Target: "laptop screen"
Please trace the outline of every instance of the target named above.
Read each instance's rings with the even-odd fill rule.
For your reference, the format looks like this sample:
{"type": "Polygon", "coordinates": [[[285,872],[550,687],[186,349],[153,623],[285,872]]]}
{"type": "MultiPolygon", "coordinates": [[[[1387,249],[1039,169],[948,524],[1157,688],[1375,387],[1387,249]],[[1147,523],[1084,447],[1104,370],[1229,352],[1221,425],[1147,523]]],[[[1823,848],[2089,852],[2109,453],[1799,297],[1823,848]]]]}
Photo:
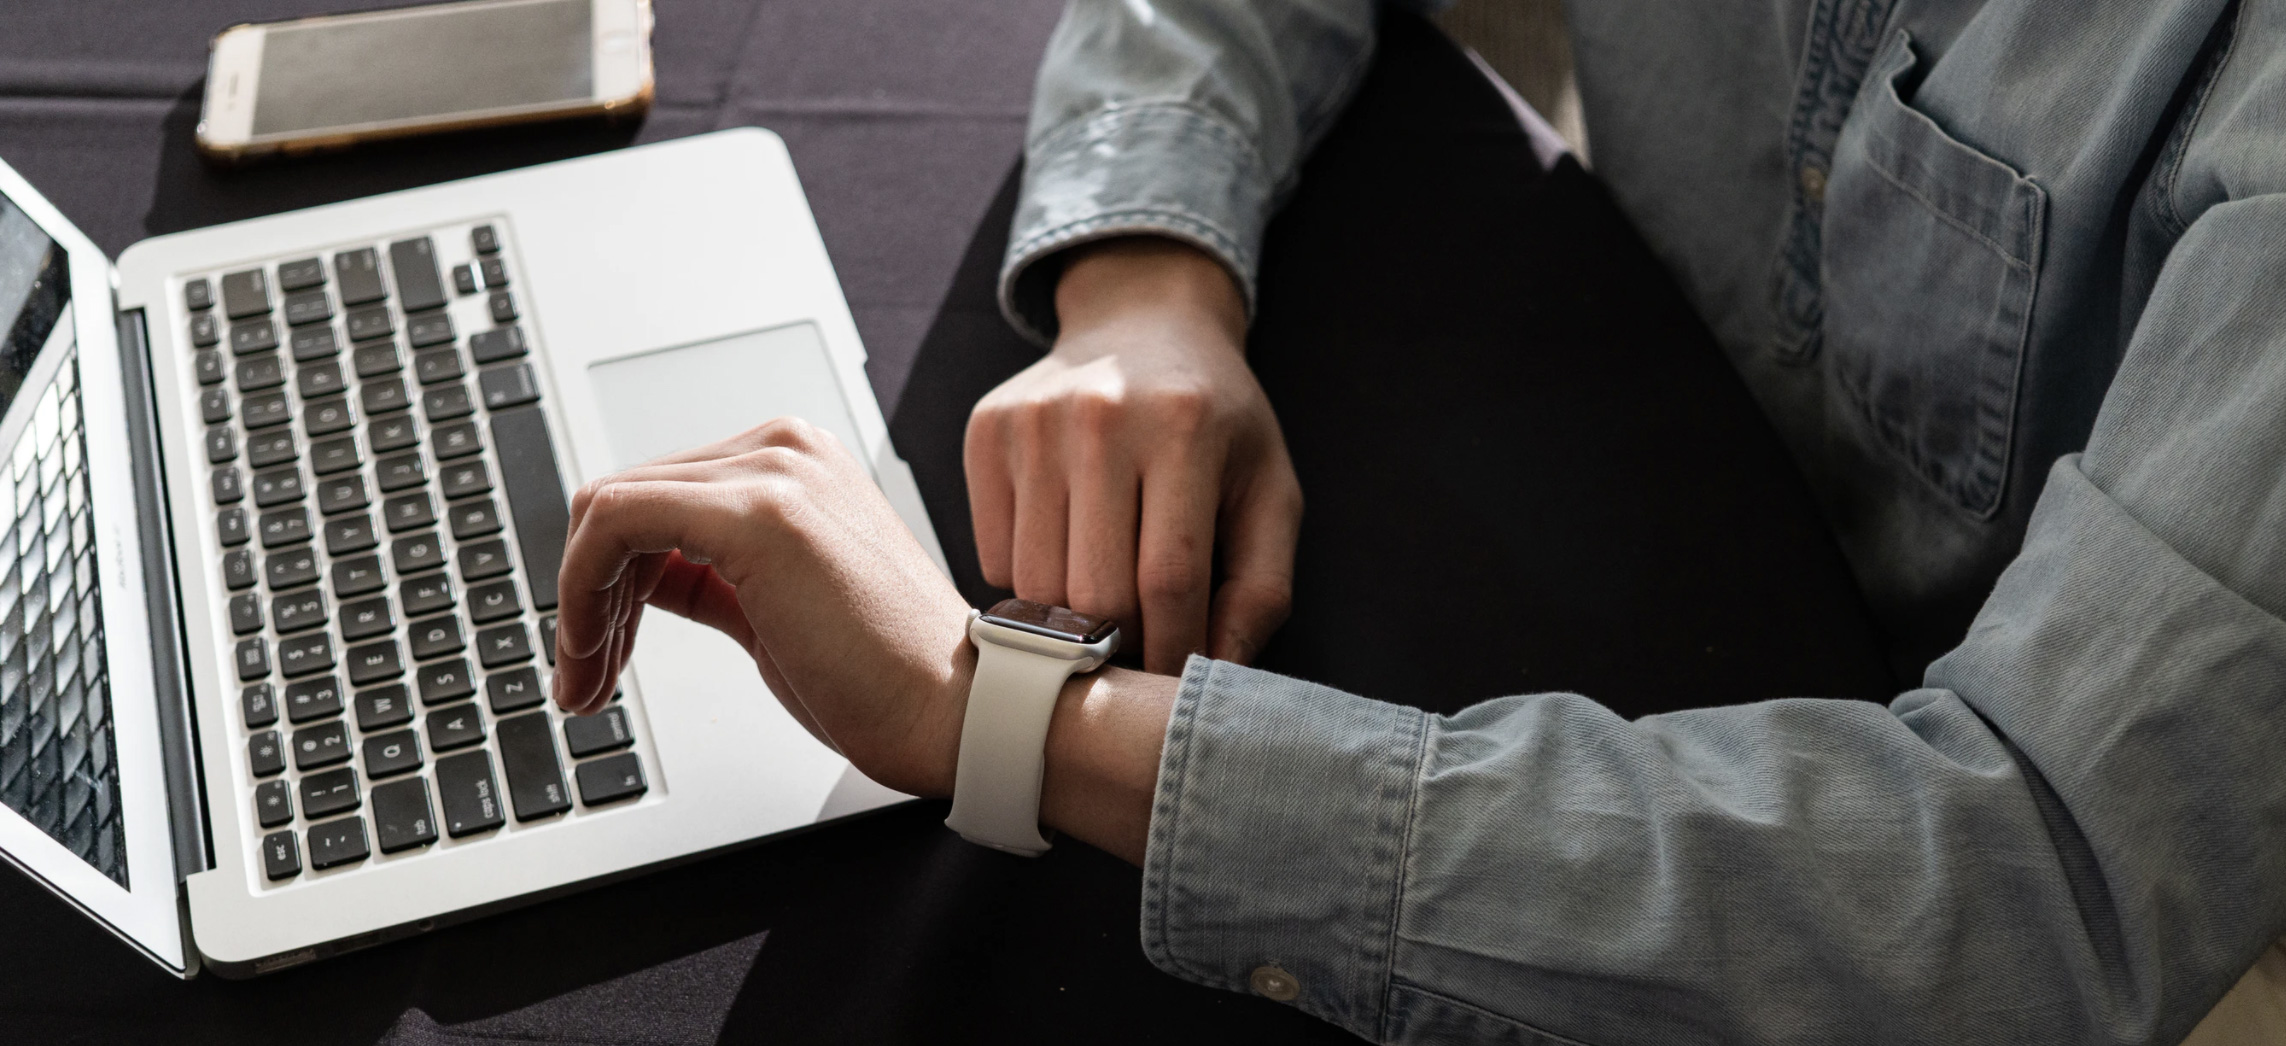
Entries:
{"type": "Polygon", "coordinates": [[[69,277],[67,253],[13,202],[0,195],[0,433],[14,433],[0,455],[0,805],[5,805],[119,886],[128,887],[127,850],[120,807],[119,772],[103,640],[69,277]]]}

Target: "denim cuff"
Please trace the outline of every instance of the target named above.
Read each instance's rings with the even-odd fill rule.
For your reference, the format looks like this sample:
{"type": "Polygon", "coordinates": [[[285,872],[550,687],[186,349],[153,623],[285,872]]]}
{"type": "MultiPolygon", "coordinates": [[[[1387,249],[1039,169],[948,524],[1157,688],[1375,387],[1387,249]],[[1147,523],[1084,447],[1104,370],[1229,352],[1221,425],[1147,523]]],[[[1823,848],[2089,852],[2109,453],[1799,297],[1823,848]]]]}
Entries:
{"type": "Polygon", "coordinates": [[[1298,989],[1294,1005],[1363,1037],[1377,1038],[1388,990],[1405,859],[1430,719],[1420,711],[1195,656],[1188,663],[1163,748],[1144,868],[1141,938],[1148,959],[1167,973],[1213,987],[1280,996],[1252,979],[1266,965],[1284,971],[1298,989]]]}
{"type": "Polygon", "coordinates": [[[1022,335],[1044,346],[1052,344],[1057,330],[1053,293],[1060,267],[1053,255],[1078,244],[1127,235],[1153,234],[1191,244],[1220,261],[1238,283],[1250,316],[1253,308],[1255,269],[1274,190],[1259,154],[1237,130],[1198,109],[1173,102],[1113,106],[1059,127],[1028,146],[1023,189],[1001,275],[998,295],[1004,316],[1022,335]]]}

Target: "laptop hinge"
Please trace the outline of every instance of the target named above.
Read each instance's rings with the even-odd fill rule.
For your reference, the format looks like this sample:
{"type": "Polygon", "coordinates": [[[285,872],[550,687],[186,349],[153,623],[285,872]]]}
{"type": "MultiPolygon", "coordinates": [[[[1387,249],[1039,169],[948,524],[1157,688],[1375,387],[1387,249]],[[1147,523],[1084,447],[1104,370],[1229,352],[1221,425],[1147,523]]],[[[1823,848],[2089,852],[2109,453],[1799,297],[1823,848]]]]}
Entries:
{"type": "Polygon", "coordinates": [[[134,308],[117,314],[132,473],[140,531],[165,779],[178,879],[212,868],[209,825],[205,809],[195,721],[190,705],[180,601],[154,399],[145,312],[134,308]]]}

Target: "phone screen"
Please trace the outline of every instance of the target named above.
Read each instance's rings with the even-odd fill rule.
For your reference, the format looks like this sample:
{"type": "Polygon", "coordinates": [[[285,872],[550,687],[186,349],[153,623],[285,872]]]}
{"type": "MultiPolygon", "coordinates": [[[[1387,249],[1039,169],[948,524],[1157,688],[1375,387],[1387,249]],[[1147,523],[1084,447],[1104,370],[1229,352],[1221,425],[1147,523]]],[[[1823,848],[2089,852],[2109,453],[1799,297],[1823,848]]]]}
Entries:
{"type": "Polygon", "coordinates": [[[292,23],[269,27],[262,47],[251,133],[267,135],[590,99],[593,91],[592,0],[517,0],[513,2],[445,6],[382,16],[292,23]]]}

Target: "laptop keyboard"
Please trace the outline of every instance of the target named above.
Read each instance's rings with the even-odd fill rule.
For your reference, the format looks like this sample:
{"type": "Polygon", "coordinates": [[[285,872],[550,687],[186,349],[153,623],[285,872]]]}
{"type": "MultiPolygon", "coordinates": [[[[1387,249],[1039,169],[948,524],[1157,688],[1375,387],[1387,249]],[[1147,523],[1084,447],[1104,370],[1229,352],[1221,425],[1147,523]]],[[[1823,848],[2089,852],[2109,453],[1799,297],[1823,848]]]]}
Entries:
{"type": "Polygon", "coordinates": [[[495,837],[513,821],[518,827],[641,796],[649,787],[624,700],[590,720],[559,716],[545,698],[568,509],[520,311],[503,227],[495,222],[191,278],[184,286],[204,443],[234,674],[263,873],[273,883],[359,862],[495,837]],[[477,328],[456,330],[455,311],[477,328]]]}
{"type": "Polygon", "coordinates": [[[102,629],[75,348],[39,396],[30,420],[8,458],[0,462],[0,518],[12,521],[0,543],[0,801],[121,886],[129,886],[102,629]]]}

